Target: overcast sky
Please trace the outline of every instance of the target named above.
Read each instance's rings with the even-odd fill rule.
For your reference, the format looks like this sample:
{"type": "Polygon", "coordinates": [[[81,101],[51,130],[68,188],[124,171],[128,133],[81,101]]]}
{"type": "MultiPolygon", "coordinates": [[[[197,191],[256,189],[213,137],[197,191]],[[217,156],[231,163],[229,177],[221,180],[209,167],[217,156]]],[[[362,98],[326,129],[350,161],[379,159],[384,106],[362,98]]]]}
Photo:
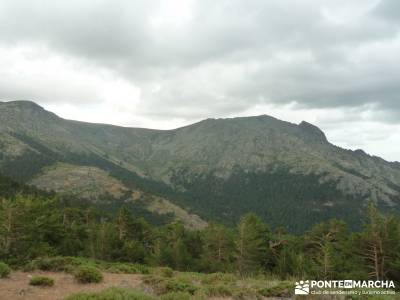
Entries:
{"type": "Polygon", "coordinates": [[[168,129],[177,127],[207,118],[242,116],[266,114],[297,123],[304,120],[315,124],[325,131],[330,141],[345,148],[361,149],[389,160],[400,160],[400,0],[392,0],[147,0],[0,0],[0,99],[4,101],[24,99],[32,100],[65,118],[121,125],[168,129]]]}

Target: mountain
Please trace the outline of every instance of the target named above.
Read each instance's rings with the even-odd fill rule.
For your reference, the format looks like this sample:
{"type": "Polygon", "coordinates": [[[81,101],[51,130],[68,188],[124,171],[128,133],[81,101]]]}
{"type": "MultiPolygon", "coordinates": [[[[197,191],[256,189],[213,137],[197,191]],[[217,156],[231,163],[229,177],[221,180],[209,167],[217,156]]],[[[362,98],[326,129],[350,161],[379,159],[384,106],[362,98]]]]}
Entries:
{"type": "Polygon", "coordinates": [[[274,227],[282,226],[293,232],[301,232],[318,222],[335,217],[344,219],[354,228],[360,228],[363,212],[368,201],[374,201],[385,211],[400,212],[400,166],[377,157],[371,156],[361,150],[349,151],[332,145],[320,129],[309,123],[294,124],[266,116],[225,119],[208,119],[192,125],[172,130],[155,130],[139,128],[130,128],[65,120],[29,101],[0,102],[0,172],[19,181],[59,192],[76,193],[98,203],[116,202],[143,203],[149,211],[176,215],[183,214],[186,221],[195,220],[193,226],[205,226],[203,219],[233,224],[246,212],[254,211],[274,227]]]}

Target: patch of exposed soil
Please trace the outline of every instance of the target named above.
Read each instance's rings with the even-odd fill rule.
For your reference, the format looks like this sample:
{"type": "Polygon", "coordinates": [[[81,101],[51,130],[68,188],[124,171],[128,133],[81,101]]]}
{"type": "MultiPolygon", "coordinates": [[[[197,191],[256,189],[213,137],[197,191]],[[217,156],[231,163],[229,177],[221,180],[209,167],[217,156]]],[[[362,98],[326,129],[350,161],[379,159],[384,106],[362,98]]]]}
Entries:
{"type": "Polygon", "coordinates": [[[121,197],[128,189],[118,180],[111,176],[105,171],[96,167],[88,166],[80,166],[62,163],[58,163],[50,167],[45,168],[41,174],[33,179],[30,183],[31,184],[41,189],[52,190],[61,193],[70,193],[88,199],[95,199],[105,194],[109,194],[117,198],[121,197]]]}
{"type": "Polygon", "coordinates": [[[137,288],[142,284],[141,275],[133,274],[119,274],[103,273],[104,278],[103,282],[95,284],[81,284],[76,282],[71,274],[64,273],[36,271],[32,272],[12,272],[9,278],[4,279],[0,279],[0,300],[16,300],[20,299],[39,300],[60,300],[70,295],[81,292],[98,292],[110,287],[131,288],[137,288]],[[30,286],[29,284],[30,278],[34,275],[47,276],[53,278],[55,282],[54,287],[42,287],[30,286]]]}

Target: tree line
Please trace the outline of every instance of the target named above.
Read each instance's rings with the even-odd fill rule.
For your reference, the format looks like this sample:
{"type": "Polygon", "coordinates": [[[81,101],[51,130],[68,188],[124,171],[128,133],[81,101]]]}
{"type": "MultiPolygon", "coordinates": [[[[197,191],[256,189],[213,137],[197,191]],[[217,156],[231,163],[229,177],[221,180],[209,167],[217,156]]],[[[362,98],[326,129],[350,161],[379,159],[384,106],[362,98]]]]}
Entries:
{"type": "Polygon", "coordinates": [[[122,207],[114,216],[107,216],[91,208],[81,208],[66,206],[59,198],[39,195],[16,194],[15,196],[0,198],[0,260],[16,265],[26,263],[38,257],[49,256],[78,256],[110,261],[142,263],[152,266],[166,266],[183,271],[210,272],[236,272],[244,276],[266,273],[275,275],[281,278],[354,279],[388,279],[400,281],[400,220],[398,216],[382,215],[372,203],[365,211],[368,217],[362,231],[351,232],[343,221],[333,219],[316,225],[302,235],[293,235],[286,232],[284,228],[277,228],[273,230],[257,216],[251,213],[243,216],[235,227],[230,228],[220,224],[211,223],[203,230],[193,231],[187,230],[180,221],[158,227],[151,225],[142,218],[135,217],[126,207],[122,207]]]}

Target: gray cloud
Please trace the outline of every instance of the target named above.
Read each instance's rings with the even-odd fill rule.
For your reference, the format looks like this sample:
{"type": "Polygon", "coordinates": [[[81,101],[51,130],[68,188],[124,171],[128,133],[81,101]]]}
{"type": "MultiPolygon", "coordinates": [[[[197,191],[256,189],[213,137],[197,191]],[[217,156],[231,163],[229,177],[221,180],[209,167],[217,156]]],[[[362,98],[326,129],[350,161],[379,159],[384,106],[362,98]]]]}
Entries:
{"type": "MultiPolygon", "coordinates": [[[[372,65],[367,74],[360,76],[358,72],[364,72],[368,65],[355,65],[349,58],[356,49],[372,43],[383,43],[396,37],[400,29],[381,15],[391,15],[398,1],[390,0],[382,1],[359,15],[357,4],[362,9],[367,1],[355,1],[352,15],[343,17],[340,7],[352,1],[337,1],[334,6],[327,1],[312,0],[302,1],[245,1],[194,1],[190,19],[172,30],[168,25],[152,26],[152,20],[157,17],[157,9],[162,6],[161,1],[105,1],[56,1],[34,0],[28,2],[2,0],[0,33],[3,43],[41,42],[58,51],[85,58],[119,71],[135,80],[159,80],[198,68],[211,61],[218,61],[228,65],[240,63],[246,73],[253,62],[260,65],[249,76],[234,83],[238,90],[231,89],[232,93],[246,98],[246,90],[251,90],[250,96],[263,97],[275,101],[297,101],[314,105],[336,105],[335,97],[350,104],[366,101],[386,101],[386,96],[380,92],[395,84],[388,82],[375,82],[375,87],[368,84],[368,97],[359,93],[359,80],[372,80],[372,76],[397,63],[397,56],[378,66],[372,65]],[[292,55],[293,59],[287,62],[281,60],[279,56],[292,55]],[[310,61],[300,61],[304,52],[311,57],[310,61]],[[352,76],[354,84],[349,84],[352,76]],[[263,90],[256,86],[267,87],[263,90]],[[382,94],[382,99],[375,99],[382,94]]],[[[398,70],[392,70],[398,76],[398,70]]]]}
{"type": "Polygon", "coordinates": [[[384,19],[393,21],[398,22],[400,21],[400,5],[399,1],[393,0],[385,0],[380,2],[375,11],[376,14],[384,19]]]}
{"type": "Polygon", "coordinates": [[[117,94],[119,106],[136,116],[165,120],[172,118],[189,121],[207,117],[235,115],[262,105],[286,105],[292,103],[294,109],[354,109],[367,112],[373,107],[376,114],[366,113],[370,121],[392,124],[400,123],[400,58],[400,5],[398,0],[251,0],[247,1],[233,0],[173,0],[169,1],[89,0],[50,1],[46,0],[0,0],[0,50],[18,53],[0,62],[0,98],[39,98],[46,103],[92,104],[110,98],[109,91],[122,86],[126,91],[117,94]],[[127,96],[132,89],[140,89],[140,101],[127,96]],[[21,55],[18,47],[44,50],[21,55]],[[21,66],[20,60],[25,60],[26,70],[21,66]]]}

